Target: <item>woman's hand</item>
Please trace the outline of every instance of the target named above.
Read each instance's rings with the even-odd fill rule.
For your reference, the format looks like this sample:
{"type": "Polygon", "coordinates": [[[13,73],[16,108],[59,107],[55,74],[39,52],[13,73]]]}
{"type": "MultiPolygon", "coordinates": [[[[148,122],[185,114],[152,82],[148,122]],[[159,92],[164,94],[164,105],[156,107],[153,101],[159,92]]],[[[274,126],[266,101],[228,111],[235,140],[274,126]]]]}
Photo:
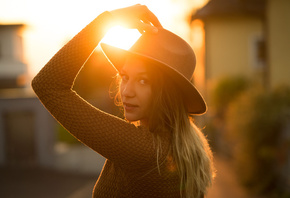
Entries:
{"type": "Polygon", "coordinates": [[[131,29],[137,29],[141,33],[147,32],[156,33],[158,32],[158,28],[162,28],[162,26],[159,21],[157,17],[144,5],[137,4],[137,5],[132,6],[114,10],[109,12],[113,15],[113,16],[117,24],[131,29]]]}

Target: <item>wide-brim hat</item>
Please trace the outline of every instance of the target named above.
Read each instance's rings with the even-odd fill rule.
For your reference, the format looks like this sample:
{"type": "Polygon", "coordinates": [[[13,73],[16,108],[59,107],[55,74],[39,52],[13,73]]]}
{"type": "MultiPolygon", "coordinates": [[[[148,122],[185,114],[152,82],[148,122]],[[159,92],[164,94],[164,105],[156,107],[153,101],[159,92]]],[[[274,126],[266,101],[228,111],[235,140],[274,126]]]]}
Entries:
{"type": "Polygon", "coordinates": [[[119,72],[122,68],[127,58],[134,56],[153,63],[152,65],[157,66],[166,73],[169,79],[174,81],[180,90],[188,109],[188,113],[198,115],[206,112],[207,108],[205,101],[200,93],[191,81],[196,64],[196,60],[194,52],[188,43],[175,34],[163,28],[159,28],[157,33],[143,33],[140,37],[130,49],[126,50],[103,43],[101,43],[101,47],[104,54],[115,69],[119,72]]]}

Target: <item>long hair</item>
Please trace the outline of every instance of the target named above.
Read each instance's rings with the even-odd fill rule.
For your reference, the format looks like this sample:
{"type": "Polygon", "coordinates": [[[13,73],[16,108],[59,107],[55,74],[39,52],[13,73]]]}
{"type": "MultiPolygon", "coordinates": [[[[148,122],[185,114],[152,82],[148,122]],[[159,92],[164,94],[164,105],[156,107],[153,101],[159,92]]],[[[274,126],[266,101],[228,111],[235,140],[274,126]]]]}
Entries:
{"type": "MultiPolygon", "coordinates": [[[[161,152],[161,146],[162,142],[159,133],[162,131],[167,131],[172,134],[171,150],[168,154],[169,158],[176,167],[180,176],[180,189],[181,197],[186,198],[198,198],[203,197],[206,192],[207,188],[211,185],[214,173],[214,170],[212,160],[212,153],[205,137],[195,124],[188,113],[185,103],[179,89],[171,79],[169,76],[164,75],[158,67],[154,67],[154,73],[152,70],[153,67],[148,67],[149,74],[153,82],[152,85],[153,97],[151,114],[148,123],[150,132],[152,132],[154,137],[154,141],[157,147],[157,166],[158,164],[158,157],[161,152]]],[[[120,102],[120,93],[117,93],[115,100],[120,102]]]]}

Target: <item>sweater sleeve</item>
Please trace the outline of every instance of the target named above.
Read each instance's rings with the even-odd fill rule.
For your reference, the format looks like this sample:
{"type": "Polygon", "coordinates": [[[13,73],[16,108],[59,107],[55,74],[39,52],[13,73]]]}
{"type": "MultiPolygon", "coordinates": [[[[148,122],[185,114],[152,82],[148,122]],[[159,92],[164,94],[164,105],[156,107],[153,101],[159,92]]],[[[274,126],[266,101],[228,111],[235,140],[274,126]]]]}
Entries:
{"type": "Polygon", "coordinates": [[[144,128],[139,128],[119,118],[104,112],[94,107],[79,96],[76,92],[72,90],[73,82],[81,68],[90,55],[94,50],[112,23],[112,15],[108,12],[104,12],[95,19],[82,30],[71,40],[55,54],[52,58],[36,76],[32,82],[32,86],[39,99],[56,120],[60,123],[75,137],[88,146],[108,159],[122,166],[131,168],[140,165],[141,167],[145,163],[152,162],[154,163],[156,152],[154,148],[152,135],[144,128]]]}

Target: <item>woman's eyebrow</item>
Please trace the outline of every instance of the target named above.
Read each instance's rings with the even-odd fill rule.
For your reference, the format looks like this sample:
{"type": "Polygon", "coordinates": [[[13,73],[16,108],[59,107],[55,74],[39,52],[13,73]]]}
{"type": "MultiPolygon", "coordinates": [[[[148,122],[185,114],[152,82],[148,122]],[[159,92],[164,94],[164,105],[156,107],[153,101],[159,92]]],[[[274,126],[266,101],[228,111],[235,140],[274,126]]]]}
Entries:
{"type": "MultiPolygon", "coordinates": [[[[146,71],[142,71],[135,73],[138,75],[147,75],[148,77],[148,72],[146,71]]],[[[127,74],[127,71],[123,69],[122,70],[121,69],[119,73],[121,74],[124,73],[122,74],[127,74]]]]}
{"type": "Polygon", "coordinates": [[[145,72],[139,72],[136,74],[141,75],[148,75],[148,72],[144,71],[145,72]]]}

